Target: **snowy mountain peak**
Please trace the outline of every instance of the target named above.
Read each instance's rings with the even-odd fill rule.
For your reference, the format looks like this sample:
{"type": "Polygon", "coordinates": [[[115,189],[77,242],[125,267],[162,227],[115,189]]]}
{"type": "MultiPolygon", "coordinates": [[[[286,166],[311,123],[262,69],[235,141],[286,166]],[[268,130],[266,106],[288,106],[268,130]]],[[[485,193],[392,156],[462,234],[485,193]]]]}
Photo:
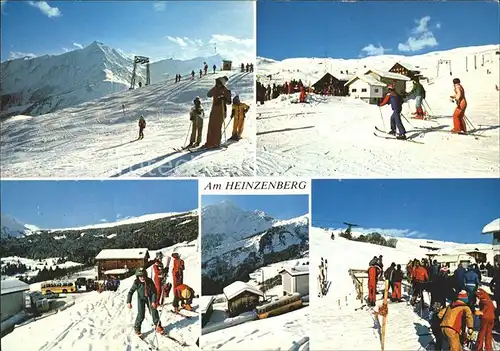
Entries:
{"type": "Polygon", "coordinates": [[[26,235],[30,235],[39,230],[39,228],[33,225],[27,224],[22,223],[11,216],[1,212],[0,226],[1,224],[1,237],[5,237],[9,236],[14,237],[18,237],[26,235]]]}

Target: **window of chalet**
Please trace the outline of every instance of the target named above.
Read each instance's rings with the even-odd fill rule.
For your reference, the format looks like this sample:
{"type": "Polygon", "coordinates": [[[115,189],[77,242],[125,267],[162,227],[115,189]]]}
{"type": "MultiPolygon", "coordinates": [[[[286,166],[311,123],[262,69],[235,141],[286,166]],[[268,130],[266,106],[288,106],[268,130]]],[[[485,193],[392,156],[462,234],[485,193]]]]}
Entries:
{"type": "Polygon", "coordinates": [[[362,92],[367,92],[367,89],[366,88],[362,88],[362,92]]]}
{"type": "Polygon", "coordinates": [[[378,93],[379,91],[378,87],[377,89],[376,87],[374,90],[375,93],[378,93]]]}
{"type": "Polygon", "coordinates": [[[350,91],[352,92],[356,92],[357,90],[358,89],[354,88],[350,91]]]}

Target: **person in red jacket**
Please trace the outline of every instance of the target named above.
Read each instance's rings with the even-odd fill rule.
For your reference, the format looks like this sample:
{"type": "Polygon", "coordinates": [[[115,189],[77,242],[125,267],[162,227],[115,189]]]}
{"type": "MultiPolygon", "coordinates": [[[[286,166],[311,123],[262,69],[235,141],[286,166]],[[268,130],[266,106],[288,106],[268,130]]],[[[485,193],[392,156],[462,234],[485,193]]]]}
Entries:
{"type": "Polygon", "coordinates": [[[413,274],[414,288],[413,295],[411,301],[411,305],[415,305],[417,297],[419,297],[423,308],[424,301],[423,298],[423,292],[425,289],[426,285],[429,280],[429,276],[426,268],[424,267],[417,261],[415,266],[413,270],[413,274]]]}
{"type": "Polygon", "coordinates": [[[465,113],[467,106],[467,102],[463,86],[462,86],[459,78],[453,79],[454,91],[454,95],[450,95],[450,99],[456,103],[456,107],[453,114],[453,126],[452,133],[456,133],[465,134],[467,131],[465,120],[465,113]]]}
{"type": "Polygon", "coordinates": [[[173,254],[172,252],[172,258],[174,259],[173,264],[172,272],[173,282],[173,286],[174,290],[177,286],[183,284],[183,272],[185,268],[184,263],[184,262],[180,257],[178,253],[174,252],[173,254]]]}
{"type": "Polygon", "coordinates": [[[476,351],[483,351],[483,344],[486,351],[493,351],[492,342],[492,334],[495,318],[495,307],[489,295],[484,288],[479,288],[476,293],[476,296],[479,300],[479,306],[480,310],[476,311],[476,315],[481,315],[481,320],[480,329],[476,344],[476,351]]]}
{"type": "Polygon", "coordinates": [[[185,309],[191,312],[193,299],[195,297],[195,293],[193,289],[189,286],[185,284],[181,284],[175,287],[173,292],[174,296],[173,302],[172,302],[174,309],[176,313],[181,309],[185,309]],[[180,302],[180,307],[178,306],[180,302]]]}
{"type": "Polygon", "coordinates": [[[380,268],[379,267],[375,265],[371,265],[368,270],[368,305],[371,306],[375,306],[376,302],[376,290],[379,273],[380,268]]]}
{"type": "Polygon", "coordinates": [[[161,305],[164,296],[162,296],[162,288],[165,282],[164,281],[164,266],[162,262],[163,258],[163,254],[160,250],[160,252],[157,252],[153,265],[153,271],[154,281],[156,289],[156,304],[161,305]]]}
{"type": "Polygon", "coordinates": [[[146,123],[144,118],[145,117],[141,115],[141,116],[138,123],[139,129],[139,135],[138,140],[142,139],[144,138],[144,134],[143,131],[146,127],[146,123]]]}

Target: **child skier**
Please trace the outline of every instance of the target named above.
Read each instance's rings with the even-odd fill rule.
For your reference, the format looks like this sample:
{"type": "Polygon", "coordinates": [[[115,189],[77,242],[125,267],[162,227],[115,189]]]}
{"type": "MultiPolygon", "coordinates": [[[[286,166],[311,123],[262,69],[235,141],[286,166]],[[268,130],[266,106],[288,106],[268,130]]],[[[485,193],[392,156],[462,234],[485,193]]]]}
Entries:
{"type": "Polygon", "coordinates": [[[144,138],[144,134],[143,131],[146,127],[146,123],[143,115],[141,115],[138,123],[139,129],[139,135],[138,140],[139,140],[144,138]]]}
{"type": "Polygon", "coordinates": [[[483,344],[486,351],[493,351],[492,342],[492,333],[494,325],[495,317],[495,307],[487,291],[487,287],[483,287],[478,289],[476,295],[479,300],[479,311],[476,311],[476,315],[481,316],[481,321],[479,334],[477,340],[476,351],[483,351],[483,344]]]}
{"type": "Polygon", "coordinates": [[[192,108],[190,112],[190,119],[192,123],[192,128],[189,147],[196,147],[200,145],[202,137],[203,124],[204,112],[201,102],[199,97],[196,97],[193,101],[194,106],[192,108]]]}
{"type": "Polygon", "coordinates": [[[244,126],[244,121],[249,108],[247,104],[241,102],[239,97],[237,94],[233,99],[231,118],[234,118],[232,135],[230,139],[236,141],[240,140],[243,132],[244,126]]]}
{"type": "Polygon", "coordinates": [[[127,296],[127,306],[130,310],[132,306],[131,302],[133,293],[137,291],[137,298],[138,312],[134,326],[135,332],[138,336],[142,336],[141,329],[142,322],[144,321],[145,315],[145,307],[147,306],[152,316],[154,325],[156,326],[156,332],[163,333],[164,329],[161,325],[157,309],[156,298],[156,288],[152,279],[147,276],[147,272],[142,268],[138,268],[135,274],[136,278],[127,296]]]}

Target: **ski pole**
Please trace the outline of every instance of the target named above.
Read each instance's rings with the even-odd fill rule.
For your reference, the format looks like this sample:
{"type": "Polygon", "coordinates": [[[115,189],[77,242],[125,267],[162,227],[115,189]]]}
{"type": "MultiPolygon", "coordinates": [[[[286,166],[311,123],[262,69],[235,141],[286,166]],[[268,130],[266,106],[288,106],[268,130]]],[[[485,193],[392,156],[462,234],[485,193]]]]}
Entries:
{"type": "Polygon", "coordinates": [[[466,122],[468,122],[473,129],[474,130],[476,130],[476,128],[468,118],[465,114],[464,117],[464,118],[466,122]]]}
{"type": "MultiPolygon", "coordinates": [[[[156,330],[160,324],[161,320],[161,315],[159,314],[158,318],[158,322],[155,326],[155,330],[154,331],[155,335],[155,339],[157,346],[158,351],[159,349],[159,344],[157,336],[156,330]]],[[[151,300],[149,296],[148,297],[148,302],[151,313],[152,315],[153,308],[151,300]]],[[[158,311],[157,312],[158,314],[158,311]]]]}
{"type": "Polygon", "coordinates": [[[386,130],[385,124],[383,116],[380,105],[379,108],[380,116],[381,118],[384,131],[386,130]]]}
{"type": "Polygon", "coordinates": [[[191,120],[190,122],[186,136],[184,144],[184,148],[186,145],[189,134],[189,130],[190,132],[191,128],[193,122],[191,120]]]}

